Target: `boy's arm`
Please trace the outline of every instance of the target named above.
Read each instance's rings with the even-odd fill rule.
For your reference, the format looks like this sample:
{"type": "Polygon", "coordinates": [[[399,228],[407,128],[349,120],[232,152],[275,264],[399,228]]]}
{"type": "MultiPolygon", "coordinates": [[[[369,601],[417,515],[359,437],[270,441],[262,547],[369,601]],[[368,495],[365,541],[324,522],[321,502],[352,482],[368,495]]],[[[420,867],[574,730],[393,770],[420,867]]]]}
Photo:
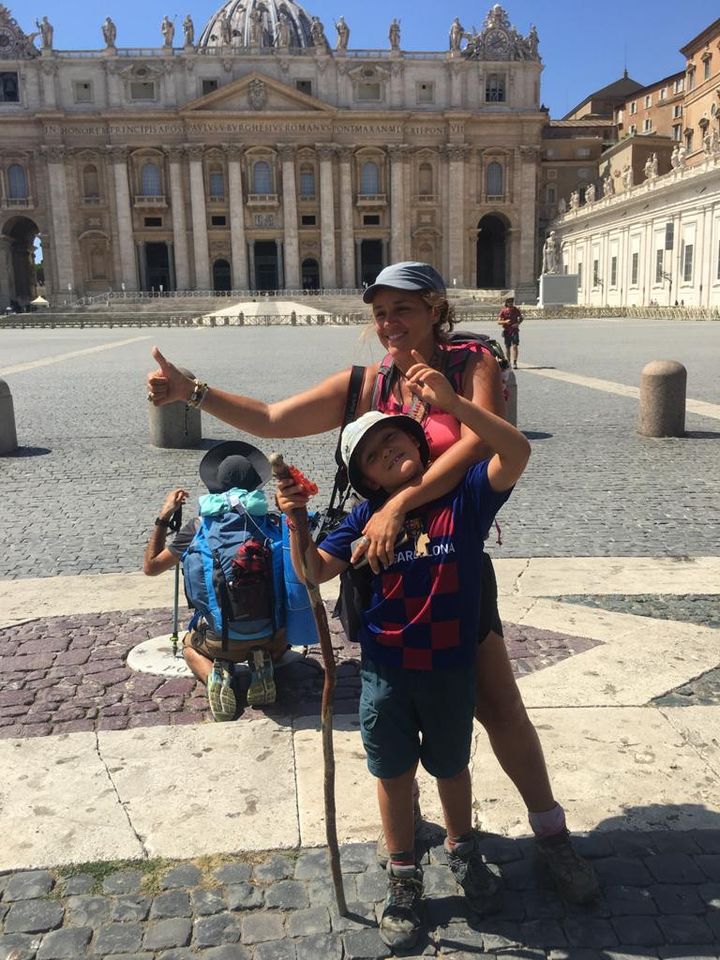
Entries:
{"type": "Polygon", "coordinates": [[[349,564],[318,548],[311,538],[304,555],[301,551],[293,514],[297,511],[306,511],[308,497],[304,490],[291,479],[277,481],[277,503],[280,510],[286,515],[289,534],[291,560],[295,571],[301,581],[305,582],[305,566],[309,577],[316,585],[338,576],[349,564]]]}

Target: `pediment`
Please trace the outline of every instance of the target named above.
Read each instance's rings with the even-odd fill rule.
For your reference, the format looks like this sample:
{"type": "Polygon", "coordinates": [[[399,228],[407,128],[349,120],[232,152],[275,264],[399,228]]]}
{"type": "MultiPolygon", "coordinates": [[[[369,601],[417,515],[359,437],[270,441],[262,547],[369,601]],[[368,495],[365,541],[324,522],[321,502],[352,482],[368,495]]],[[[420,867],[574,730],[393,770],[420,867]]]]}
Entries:
{"type": "Polygon", "coordinates": [[[314,97],[305,94],[257,71],[253,72],[245,76],[186,104],[181,113],[203,114],[214,113],[286,113],[290,112],[303,113],[313,112],[318,114],[335,115],[335,109],[314,97]]]}

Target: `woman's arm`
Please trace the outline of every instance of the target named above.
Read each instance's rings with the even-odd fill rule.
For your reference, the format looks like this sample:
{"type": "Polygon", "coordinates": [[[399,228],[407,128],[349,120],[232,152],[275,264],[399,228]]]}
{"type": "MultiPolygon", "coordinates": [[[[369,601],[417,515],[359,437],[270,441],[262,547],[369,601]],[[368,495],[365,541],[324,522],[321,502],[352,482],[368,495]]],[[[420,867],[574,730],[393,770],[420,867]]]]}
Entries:
{"type": "MultiPolygon", "coordinates": [[[[492,456],[492,451],[486,443],[465,424],[461,424],[461,438],[434,461],[419,480],[393,493],[380,510],[373,514],[363,532],[370,542],[366,548],[370,565],[377,574],[381,565],[386,566],[393,562],[395,541],[408,512],[436,499],[453,489],[463,479],[470,465],[492,456]]],[[[499,368],[495,359],[483,352],[469,362],[463,378],[462,394],[478,407],[504,417],[505,405],[499,368]]],[[[361,547],[353,556],[352,562],[356,563],[365,550],[361,547]]]]}
{"type": "MultiPolygon", "coordinates": [[[[330,376],[319,384],[297,395],[269,404],[253,398],[234,394],[210,387],[204,397],[201,410],[256,437],[291,438],[318,434],[340,426],[345,406],[351,370],[344,370],[330,376]]],[[[158,363],[158,369],[149,374],[147,380],[148,396],[156,406],[179,400],[186,401],[193,391],[193,382],[185,376],[154,347],[153,356],[158,363]]],[[[365,382],[372,382],[377,368],[369,367],[365,382]]]]}

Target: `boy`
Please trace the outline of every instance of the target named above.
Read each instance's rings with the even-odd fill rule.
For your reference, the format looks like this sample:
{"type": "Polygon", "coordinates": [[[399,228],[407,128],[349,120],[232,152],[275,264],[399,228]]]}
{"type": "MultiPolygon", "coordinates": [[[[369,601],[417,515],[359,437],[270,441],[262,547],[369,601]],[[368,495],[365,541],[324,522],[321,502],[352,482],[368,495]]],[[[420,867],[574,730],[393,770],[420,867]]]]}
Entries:
{"type": "MultiPolygon", "coordinates": [[[[414,853],[413,782],[418,761],[436,778],[447,830],[446,846],[450,870],[463,888],[468,905],[480,914],[499,907],[500,881],[483,863],[472,826],[472,802],[469,763],[474,705],[474,663],[480,605],[478,587],[483,541],[496,514],[527,463],[531,448],[523,435],[500,418],[477,407],[456,393],[443,374],[426,365],[419,353],[413,352],[415,362],[406,375],[411,391],[424,403],[443,409],[476,432],[497,452],[490,460],[473,466],[453,491],[410,515],[390,566],[372,577],[370,603],[363,615],[360,721],[369,770],[378,780],[378,801],[388,848],[388,889],[379,930],[384,943],[396,949],[409,949],[416,942],[420,927],[419,911],[423,877],[414,853]]],[[[316,583],[328,581],[349,566],[354,545],[373,511],[398,487],[420,480],[430,456],[422,426],[411,417],[370,412],[345,427],[340,448],[353,488],[366,498],[319,547],[312,546],[306,559],[316,583]]],[[[278,504],[285,514],[305,507],[306,498],[291,479],[278,484],[278,504]]],[[[290,519],[292,559],[299,576],[302,568],[298,545],[290,519]]]]}
{"type": "Polygon", "coordinates": [[[505,300],[504,306],[499,314],[498,324],[502,326],[502,333],[505,346],[505,351],[508,363],[512,363],[513,367],[517,369],[519,346],[519,326],[523,321],[523,316],[521,312],[515,305],[513,296],[505,300]]]}

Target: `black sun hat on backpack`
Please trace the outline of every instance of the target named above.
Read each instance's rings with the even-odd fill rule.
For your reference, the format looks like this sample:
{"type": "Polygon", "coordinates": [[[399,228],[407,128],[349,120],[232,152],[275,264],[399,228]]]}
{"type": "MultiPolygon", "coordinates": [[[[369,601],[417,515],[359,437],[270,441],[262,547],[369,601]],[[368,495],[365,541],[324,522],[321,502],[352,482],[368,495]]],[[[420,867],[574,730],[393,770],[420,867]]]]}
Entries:
{"type": "Polygon", "coordinates": [[[222,493],[234,487],[252,491],[264,485],[271,477],[271,466],[264,454],[252,445],[242,441],[224,441],[211,447],[200,462],[199,469],[200,477],[210,493],[222,493]]]}

